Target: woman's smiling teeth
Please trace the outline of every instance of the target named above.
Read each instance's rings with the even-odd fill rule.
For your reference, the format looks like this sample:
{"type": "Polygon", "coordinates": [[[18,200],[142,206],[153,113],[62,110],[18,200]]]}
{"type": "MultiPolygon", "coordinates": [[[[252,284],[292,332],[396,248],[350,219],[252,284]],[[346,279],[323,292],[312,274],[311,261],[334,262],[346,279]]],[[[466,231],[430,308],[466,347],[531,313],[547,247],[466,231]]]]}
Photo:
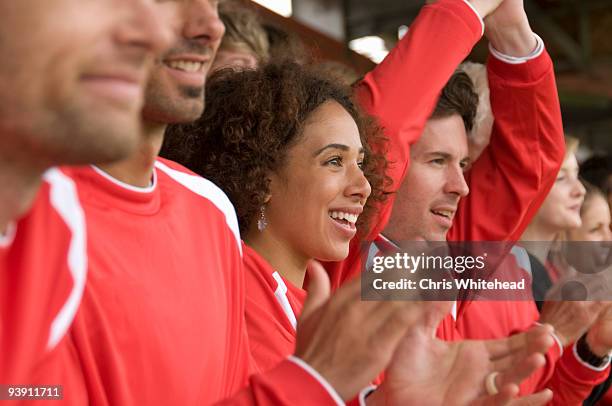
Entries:
{"type": "Polygon", "coordinates": [[[204,64],[203,62],[183,60],[176,60],[174,61],[166,61],[166,65],[173,69],[179,70],[191,73],[197,73],[203,71],[204,64]]]}
{"type": "Polygon", "coordinates": [[[330,211],[329,216],[330,214],[330,217],[336,220],[343,220],[351,224],[351,225],[355,225],[359,216],[357,214],[353,214],[345,212],[337,211],[330,211]]]}

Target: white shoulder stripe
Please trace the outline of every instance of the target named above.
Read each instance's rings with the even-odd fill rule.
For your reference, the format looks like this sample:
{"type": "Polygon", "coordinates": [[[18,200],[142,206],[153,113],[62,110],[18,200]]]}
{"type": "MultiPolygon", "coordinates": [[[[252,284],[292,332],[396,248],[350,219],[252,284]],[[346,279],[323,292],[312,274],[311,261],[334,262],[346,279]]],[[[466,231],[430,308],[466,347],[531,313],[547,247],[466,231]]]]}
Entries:
{"type": "Polygon", "coordinates": [[[0,248],[5,248],[11,245],[13,241],[16,234],[17,226],[15,222],[12,221],[7,225],[6,230],[4,233],[0,232],[0,248]]]}
{"type": "Polygon", "coordinates": [[[282,278],[278,272],[274,272],[273,277],[277,283],[277,287],[274,294],[278,302],[289,321],[296,331],[297,325],[297,320],[292,308],[289,302],[287,295],[288,289],[282,278]]]}
{"type": "Polygon", "coordinates": [[[50,185],[50,200],[53,207],[64,221],[72,233],[68,254],[68,266],[74,281],[73,287],[68,298],[51,324],[50,334],[48,344],[48,349],[55,347],[69,328],[79,307],[86,282],[87,262],[86,226],[84,213],[79,201],[75,184],[72,180],[57,169],[51,169],[44,174],[44,178],[50,185]]]}
{"type": "Polygon", "coordinates": [[[182,172],[171,168],[159,161],[156,161],[155,166],[174,180],[193,192],[209,200],[225,215],[226,223],[235,236],[236,241],[241,257],[242,255],[242,249],[240,233],[237,218],[234,207],[228,197],[217,185],[202,177],[182,172]]]}

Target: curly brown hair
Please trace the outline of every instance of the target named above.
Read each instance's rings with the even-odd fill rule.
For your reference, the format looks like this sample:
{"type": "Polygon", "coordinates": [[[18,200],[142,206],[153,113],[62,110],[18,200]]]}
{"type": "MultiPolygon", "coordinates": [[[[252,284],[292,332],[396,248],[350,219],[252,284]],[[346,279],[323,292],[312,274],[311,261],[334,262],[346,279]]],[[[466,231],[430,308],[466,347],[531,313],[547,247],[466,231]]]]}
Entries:
{"type": "Polygon", "coordinates": [[[365,152],[363,171],[372,188],[372,192],[360,217],[357,226],[361,236],[367,234],[369,221],[377,203],[385,199],[384,189],[391,183],[385,173],[387,162],[383,153],[386,147],[386,141],[380,128],[372,118],[365,115],[354,101],[350,88],[329,79],[314,68],[286,61],[264,65],[257,70],[235,71],[225,69],[215,73],[209,78],[206,89],[207,105],[203,116],[196,122],[190,125],[177,125],[169,128],[163,155],[179,162],[215,183],[226,192],[236,209],[241,232],[245,233],[256,218],[269,193],[268,173],[277,172],[283,167],[289,149],[300,139],[305,121],[320,106],[330,100],[340,104],[356,122],[365,152]]]}

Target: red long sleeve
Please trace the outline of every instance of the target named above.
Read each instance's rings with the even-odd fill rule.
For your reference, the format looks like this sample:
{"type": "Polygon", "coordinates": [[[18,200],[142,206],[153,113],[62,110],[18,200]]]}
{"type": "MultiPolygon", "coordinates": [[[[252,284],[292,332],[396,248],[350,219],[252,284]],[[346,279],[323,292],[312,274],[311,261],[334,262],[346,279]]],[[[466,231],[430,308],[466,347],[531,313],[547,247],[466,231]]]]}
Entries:
{"type": "MultiPolygon", "coordinates": [[[[355,90],[361,105],[369,114],[377,118],[388,139],[387,158],[390,163],[387,174],[393,181],[390,192],[395,191],[404,179],[409,166],[410,146],[418,139],[438,99],[440,92],[456,68],[469,53],[482,34],[482,23],[472,9],[462,1],[442,0],[433,5],[425,6],[412,24],[409,31],[379,66],[367,75],[355,90]]],[[[361,239],[354,238],[351,243],[349,255],[343,262],[325,264],[332,281],[332,285],[335,289],[347,280],[361,272],[361,239]]],[[[392,194],[380,207],[366,240],[371,240],[383,230],[389,219],[394,198],[392,194]]]]}
{"type": "Polygon", "coordinates": [[[540,57],[521,64],[511,65],[490,56],[487,64],[492,108],[495,121],[489,145],[467,174],[466,178],[471,189],[470,194],[460,202],[454,223],[447,236],[448,241],[517,241],[529,223],[551,188],[564,156],[564,145],[563,128],[552,62],[545,51],[540,57]]]}
{"type": "Polygon", "coordinates": [[[573,350],[574,346],[567,347],[563,355],[558,361],[553,375],[548,385],[553,392],[553,399],[551,404],[562,406],[582,405],[584,400],[589,396],[593,388],[604,381],[610,372],[610,366],[601,371],[598,371],[581,363],[573,350]]]}

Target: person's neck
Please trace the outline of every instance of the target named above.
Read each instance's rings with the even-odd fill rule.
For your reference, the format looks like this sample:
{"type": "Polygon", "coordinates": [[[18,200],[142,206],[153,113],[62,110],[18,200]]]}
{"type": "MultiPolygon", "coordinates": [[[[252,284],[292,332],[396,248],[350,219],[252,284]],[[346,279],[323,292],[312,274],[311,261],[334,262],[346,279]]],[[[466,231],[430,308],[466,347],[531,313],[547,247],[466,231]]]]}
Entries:
{"type": "Polygon", "coordinates": [[[145,122],[144,124],[142,140],[134,153],[124,160],[110,164],[100,165],[98,167],[105,172],[114,178],[130,185],[143,188],[150,186],[156,159],[161,149],[164,137],[164,133],[167,125],[158,123],[145,122]]]}
{"type": "Polygon", "coordinates": [[[8,156],[3,153],[0,157],[0,193],[0,234],[6,233],[9,224],[25,214],[30,208],[35,198],[41,182],[45,167],[40,165],[35,165],[31,162],[27,162],[15,159],[8,156]]]}
{"type": "Polygon", "coordinates": [[[522,246],[532,255],[536,257],[542,264],[546,263],[551,246],[557,235],[558,231],[541,226],[536,223],[532,223],[525,231],[521,237],[522,246]]]}
{"type": "Polygon", "coordinates": [[[283,243],[282,239],[277,238],[269,231],[258,232],[259,230],[247,232],[244,238],[245,242],[267,261],[281,276],[289,281],[295,286],[299,288],[303,288],[306,270],[309,259],[298,254],[283,243]]]}

